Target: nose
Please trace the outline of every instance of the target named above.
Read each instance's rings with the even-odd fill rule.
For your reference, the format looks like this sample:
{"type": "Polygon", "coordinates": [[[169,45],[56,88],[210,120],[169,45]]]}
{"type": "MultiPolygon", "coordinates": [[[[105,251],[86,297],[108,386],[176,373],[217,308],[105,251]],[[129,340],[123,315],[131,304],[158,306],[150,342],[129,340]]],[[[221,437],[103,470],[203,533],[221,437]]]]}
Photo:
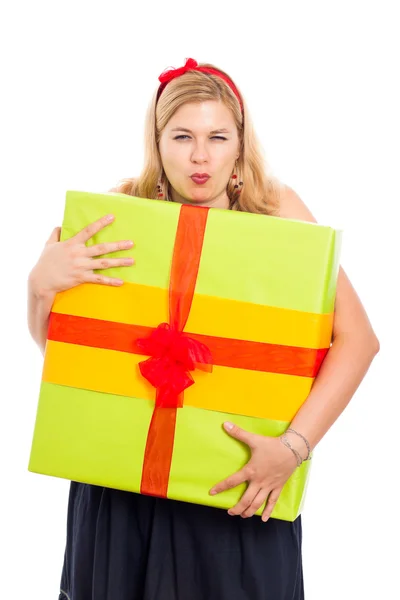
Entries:
{"type": "Polygon", "coordinates": [[[205,145],[203,142],[197,141],[194,146],[191,157],[192,162],[199,164],[203,163],[208,161],[209,158],[207,150],[205,145]]]}

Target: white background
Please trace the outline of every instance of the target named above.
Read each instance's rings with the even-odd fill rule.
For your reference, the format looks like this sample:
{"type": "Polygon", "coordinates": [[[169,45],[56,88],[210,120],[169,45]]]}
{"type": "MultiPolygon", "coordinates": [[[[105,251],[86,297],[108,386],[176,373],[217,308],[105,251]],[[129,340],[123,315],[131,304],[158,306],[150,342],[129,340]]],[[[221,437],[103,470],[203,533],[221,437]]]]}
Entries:
{"type": "Polygon", "coordinates": [[[399,200],[399,22],[396,1],[242,2],[132,2],[15,0],[2,4],[0,19],[1,93],[1,297],[2,312],[1,411],[1,598],[13,599],[56,600],[64,550],[68,486],[66,481],[27,473],[27,469],[41,375],[42,357],[28,333],[26,322],[26,279],[52,229],[61,223],[66,189],[106,191],[124,176],[137,175],[141,169],[143,118],[160,73],[168,66],[182,66],[186,57],[214,64],[231,74],[245,96],[265,152],[275,173],[298,192],[320,222],[344,229],[342,263],[361,298],[381,343],[381,352],[346,410],[317,448],[303,519],[306,600],[398,598],[399,538],[399,509],[394,487],[399,465],[398,434],[399,408],[398,366],[398,303],[394,288],[398,275],[399,252],[397,211],[399,200]]]}

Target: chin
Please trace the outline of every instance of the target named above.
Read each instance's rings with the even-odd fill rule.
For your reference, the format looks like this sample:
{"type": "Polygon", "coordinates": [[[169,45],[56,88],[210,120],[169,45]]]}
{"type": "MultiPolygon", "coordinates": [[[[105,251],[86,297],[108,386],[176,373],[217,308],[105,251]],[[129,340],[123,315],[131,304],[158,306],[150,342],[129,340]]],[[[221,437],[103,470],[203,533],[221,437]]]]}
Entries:
{"type": "Polygon", "coordinates": [[[181,190],[177,189],[177,194],[179,195],[183,202],[194,204],[202,204],[208,201],[212,198],[212,194],[210,189],[203,188],[199,187],[195,187],[185,188],[182,186],[181,190]]]}
{"type": "Polygon", "coordinates": [[[193,188],[187,197],[189,201],[196,202],[203,202],[209,200],[211,196],[210,190],[202,189],[194,189],[193,188]]]}

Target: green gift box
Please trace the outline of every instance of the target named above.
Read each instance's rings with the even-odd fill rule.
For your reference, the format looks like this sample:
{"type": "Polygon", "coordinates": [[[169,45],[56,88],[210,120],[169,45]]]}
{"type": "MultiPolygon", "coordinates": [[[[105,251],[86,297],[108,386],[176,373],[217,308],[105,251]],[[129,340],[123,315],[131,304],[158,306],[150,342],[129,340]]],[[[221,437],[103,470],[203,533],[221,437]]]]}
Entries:
{"type": "MultiPolygon", "coordinates": [[[[86,245],[129,239],[135,240],[135,248],[110,254],[109,258],[135,256],[134,266],[104,269],[101,273],[125,280],[121,287],[85,283],[57,295],[50,316],[41,387],[29,465],[30,471],[97,485],[202,504],[226,509],[236,504],[245,489],[245,484],[211,497],[210,488],[241,468],[250,458],[250,448],[226,434],[221,425],[228,420],[253,433],[271,436],[281,436],[306,399],[331,342],[341,231],[318,224],[263,215],[197,207],[118,194],[99,194],[71,191],[67,194],[61,241],[65,241],[107,213],[115,214],[115,221],[95,235],[86,245]]],[[[302,509],[311,462],[306,461],[288,478],[271,517],[293,521],[302,509]]]]}

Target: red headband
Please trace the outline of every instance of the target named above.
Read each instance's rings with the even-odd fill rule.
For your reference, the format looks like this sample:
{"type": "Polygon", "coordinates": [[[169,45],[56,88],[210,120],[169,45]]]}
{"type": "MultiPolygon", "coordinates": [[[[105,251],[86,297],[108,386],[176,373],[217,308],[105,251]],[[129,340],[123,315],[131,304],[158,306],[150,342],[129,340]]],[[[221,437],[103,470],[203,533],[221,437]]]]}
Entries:
{"type": "Polygon", "coordinates": [[[243,105],[242,100],[236,87],[232,81],[227,76],[215,69],[206,67],[198,66],[197,61],[191,58],[187,58],[184,67],[176,69],[172,67],[167,68],[158,78],[161,83],[158,90],[157,97],[157,101],[167,84],[173,79],[182,75],[188,71],[194,70],[219,76],[222,79],[227,83],[236,96],[243,112],[243,105]]]}

